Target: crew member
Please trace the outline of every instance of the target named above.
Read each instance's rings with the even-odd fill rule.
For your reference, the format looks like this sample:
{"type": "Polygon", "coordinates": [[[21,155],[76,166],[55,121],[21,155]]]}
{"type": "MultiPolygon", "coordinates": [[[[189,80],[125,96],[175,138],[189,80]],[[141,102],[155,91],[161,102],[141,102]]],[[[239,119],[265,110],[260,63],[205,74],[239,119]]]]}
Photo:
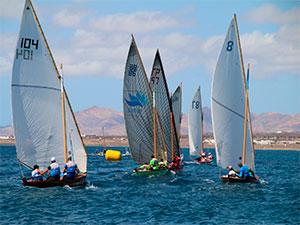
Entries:
{"type": "Polygon", "coordinates": [[[231,165],[229,165],[228,167],[227,165],[228,175],[229,177],[233,177],[237,176],[237,172],[235,171],[231,165]]]}
{"type": "Polygon", "coordinates": [[[38,165],[34,165],[33,170],[31,175],[31,179],[34,181],[43,181],[43,176],[47,171],[44,172],[40,171],[39,167],[38,165]]]}
{"type": "Polygon", "coordinates": [[[159,163],[158,164],[159,168],[163,169],[166,168],[167,168],[167,162],[162,159],[161,159],[159,163]]]}
{"type": "Polygon", "coordinates": [[[208,158],[211,162],[213,160],[213,156],[212,153],[208,153],[208,158]]]}
{"type": "Polygon", "coordinates": [[[151,156],[150,165],[150,169],[157,170],[158,170],[158,162],[156,158],[155,159],[154,155],[151,156]]]}
{"type": "Polygon", "coordinates": [[[249,167],[245,164],[244,165],[241,163],[239,163],[238,166],[240,167],[240,171],[238,175],[240,178],[246,178],[250,177],[249,171],[249,167]]]}
{"type": "Polygon", "coordinates": [[[70,156],[68,159],[67,163],[66,163],[64,168],[64,172],[66,172],[66,178],[70,180],[73,180],[75,177],[79,172],[79,170],[75,162],[72,161],[72,157],[70,156]]]}
{"type": "Polygon", "coordinates": [[[49,175],[48,179],[59,180],[60,178],[60,168],[57,162],[56,161],[55,157],[52,157],[51,159],[51,163],[49,167],[48,166],[49,175]]]}

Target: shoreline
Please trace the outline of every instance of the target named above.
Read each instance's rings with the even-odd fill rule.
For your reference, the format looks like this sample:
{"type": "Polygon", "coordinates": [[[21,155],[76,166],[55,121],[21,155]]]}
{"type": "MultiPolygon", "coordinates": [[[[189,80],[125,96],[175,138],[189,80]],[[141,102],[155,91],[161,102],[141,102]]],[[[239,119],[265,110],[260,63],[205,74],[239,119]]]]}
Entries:
{"type": "MultiPolygon", "coordinates": [[[[254,149],[260,151],[274,150],[279,151],[283,150],[284,151],[300,151],[300,144],[290,145],[271,144],[269,145],[254,145],[254,149]]],[[[107,148],[112,147],[129,147],[128,144],[127,138],[118,138],[114,137],[112,138],[107,138],[105,141],[107,148]]],[[[103,146],[103,142],[102,144],[98,139],[83,139],[84,143],[86,147],[99,147],[103,146]]],[[[15,146],[15,140],[13,139],[9,139],[5,140],[0,140],[0,146],[15,146]]],[[[181,142],[180,148],[188,148],[188,142],[186,139],[182,139],[181,142]]],[[[204,148],[210,148],[215,149],[215,146],[212,144],[204,144],[204,148]]]]}

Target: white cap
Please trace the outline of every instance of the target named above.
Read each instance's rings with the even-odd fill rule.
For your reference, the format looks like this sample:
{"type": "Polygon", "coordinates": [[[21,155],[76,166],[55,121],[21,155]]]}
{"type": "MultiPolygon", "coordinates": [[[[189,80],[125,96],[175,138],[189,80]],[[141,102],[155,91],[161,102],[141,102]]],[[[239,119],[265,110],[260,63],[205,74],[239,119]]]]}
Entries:
{"type": "Polygon", "coordinates": [[[51,160],[51,162],[55,162],[56,161],[55,157],[52,157],[51,160]]]}

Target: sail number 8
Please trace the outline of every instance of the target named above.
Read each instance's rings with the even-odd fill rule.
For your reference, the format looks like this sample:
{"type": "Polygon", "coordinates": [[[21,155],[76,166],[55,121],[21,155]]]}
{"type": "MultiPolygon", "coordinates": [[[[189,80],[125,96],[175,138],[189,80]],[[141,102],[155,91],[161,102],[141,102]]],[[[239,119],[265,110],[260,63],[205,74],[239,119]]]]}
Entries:
{"type": "Polygon", "coordinates": [[[195,109],[199,109],[200,105],[200,102],[198,101],[192,101],[192,108],[195,109]]]}
{"type": "Polygon", "coordinates": [[[228,51],[232,51],[232,50],[234,43],[233,41],[228,41],[227,44],[226,50],[228,51]]]}
{"type": "Polygon", "coordinates": [[[33,55],[33,51],[32,48],[36,50],[38,49],[39,40],[36,40],[28,38],[21,38],[20,49],[17,48],[16,51],[16,59],[18,59],[20,57],[24,59],[25,60],[32,60],[33,55]]]}

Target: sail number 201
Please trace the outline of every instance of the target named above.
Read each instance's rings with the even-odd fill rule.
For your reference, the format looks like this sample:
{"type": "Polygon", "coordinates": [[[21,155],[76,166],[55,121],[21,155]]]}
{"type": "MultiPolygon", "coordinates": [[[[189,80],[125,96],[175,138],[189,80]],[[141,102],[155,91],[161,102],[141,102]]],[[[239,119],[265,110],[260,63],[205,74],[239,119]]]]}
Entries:
{"type": "Polygon", "coordinates": [[[16,49],[16,59],[18,59],[20,57],[25,60],[32,60],[33,54],[33,50],[37,50],[39,46],[39,40],[36,40],[28,38],[21,38],[20,46],[21,47],[16,49]]]}

